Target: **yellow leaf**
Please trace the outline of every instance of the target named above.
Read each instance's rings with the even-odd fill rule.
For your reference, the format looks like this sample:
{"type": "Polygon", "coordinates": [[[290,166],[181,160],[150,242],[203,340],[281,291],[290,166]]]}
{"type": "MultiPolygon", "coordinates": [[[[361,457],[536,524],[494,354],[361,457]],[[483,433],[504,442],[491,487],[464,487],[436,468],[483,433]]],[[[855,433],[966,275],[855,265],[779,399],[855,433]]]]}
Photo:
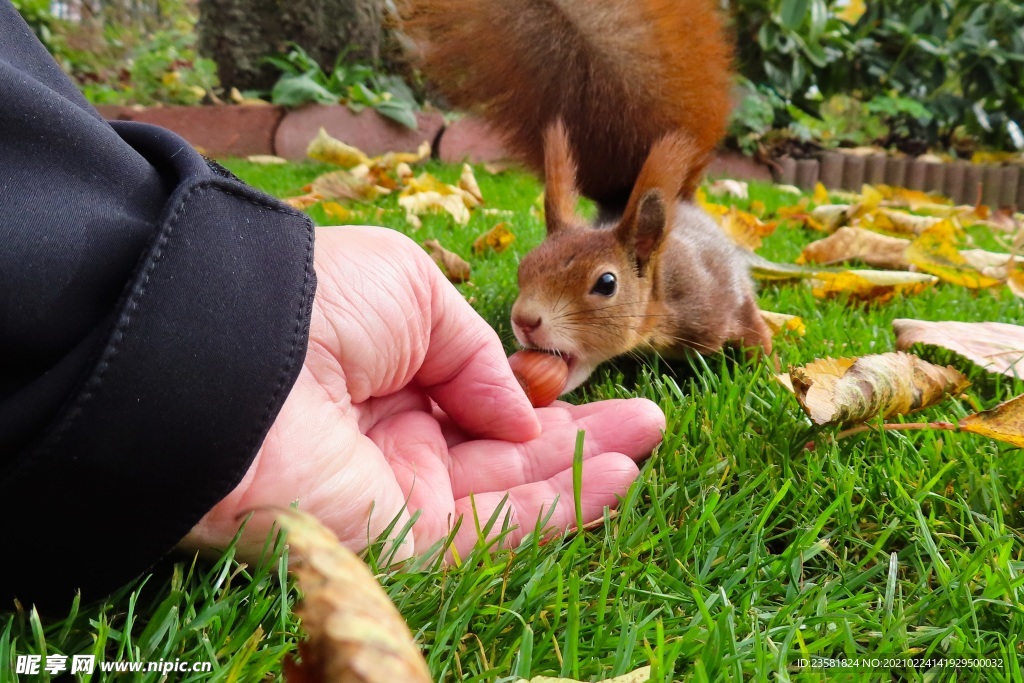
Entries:
{"type": "Polygon", "coordinates": [[[695,199],[699,206],[707,213],[715,219],[720,221],[722,217],[729,211],[729,207],[723,205],[712,203],[707,200],[707,193],[703,187],[699,187],[695,194],[695,199]]]}
{"type": "Polygon", "coordinates": [[[330,136],[322,126],[317,135],[309,144],[306,151],[307,156],[312,159],[348,168],[363,164],[370,165],[370,159],[360,150],[330,136]]]}
{"type": "Polygon", "coordinates": [[[750,212],[759,218],[763,218],[767,212],[767,208],[763,201],[757,200],[752,200],[750,204],[750,212]]]}
{"type": "Polygon", "coordinates": [[[499,253],[503,251],[514,241],[515,237],[509,228],[507,223],[502,222],[495,225],[492,229],[476,238],[473,243],[472,247],[474,254],[480,254],[489,249],[499,253]]]}
{"type": "Polygon", "coordinates": [[[332,201],[326,201],[321,204],[321,207],[329,218],[338,221],[346,221],[350,219],[352,215],[351,211],[340,204],[332,201]]]}
{"type": "Polygon", "coordinates": [[[925,272],[933,274],[948,282],[974,289],[989,287],[1000,284],[1000,280],[985,275],[969,265],[966,259],[957,249],[955,244],[956,234],[956,227],[950,221],[942,221],[923,232],[906,250],[906,257],[909,262],[925,272]]]}
{"type": "Polygon", "coordinates": [[[470,264],[454,253],[446,249],[436,240],[425,240],[423,244],[432,258],[445,274],[450,281],[456,284],[466,282],[470,277],[470,264]]]}
{"type": "MultiPolygon", "coordinates": [[[[840,227],[847,224],[851,217],[851,206],[843,204],[824,204],[818,206],[811,211],[810,215],[823,228],[825,232],[832,232],[840,227]]],[[[809,227],[817,227],[813,225],[809,227]]]]}
{"type": "Polygon", "coordinates": [[[818,298],[830,298],[846,293],[852,301],[884,303],[899,295],[909,296],[918,294],[938,282],[938,278],[927,274],[899,271],[851,270],[839,272],[815,272],[811,278],[812,294],[818,298]]]}
{"type": "Polygon", "coordinates": [[[336,536],[311,516],[294,509],[274,510],[278,524],[286,530],[291,559],[296,560],[289,569],[295,575],[302,598],[296,609],[307,638],[299,644],[300,663],[290,659],[285,666],[286,681],[341,681],[431,683],[430,673],[405,621],[369,569],[356,555],[341,545],[336,536]]]}
{"type": "Polygon", "coordinates": [[[970,382],[955,368],[934,365],[907,353],[897,352],[865,356],[859,358],[821,359],[805,366],[791,369],[789,374],[798,400],[813,422],[820,425],[829,424],[859,423],[879,415],[885,418],[910,413],[933,405],[951,394],[960,393],[970,382]]]}
{"type": "Polygon", "coordinates": [[[732,206],[721,219],[721,226],[724,232],[737,244],[753,251],[761,247],[762,238],[773,233],[778,223],[765,223],[752,214],[740,210],[732,206]]]}
{"type": "Polygon", "coordinates": [[[806,332],[805,324],[799,316],[761,310],[760,312],[762,317],[774,335],[784,331],[790,331],[795,333],[799,336],[804,336],[806,332]]]}
{"type": "Polygon", "coordinates": [[[823,205],[831,203],[828,191],[823,183],[819,182],[815,184],[811,200],[813,204],[823,205]]]}
{"type": "Polygon", "coordinates": [[[1024,448],[1024,395],[1020,395],[995,407],[995,408],[968,416],[959,421],[959,426],[962,430],[1003,441],[1011,444],[1020,448],[1024,448]]]}
{"type": "Polygon", "coordinates": [[[842,227],[829,237],[807,244],[796,263],[812,263],[831,264],[857,259],[875,268],[896,270],[909,269],[909,263],[903,254],[910,244],[910,240],[887,236],[876,232],[856,227],[842,227]]]}
{"type": "Polygon", "coordinates": [[[866,11],[865,0],[848,0],[845,6],[842,10],[836,13],[836,18],[850,25],[856,24],[866,11]]]}
{"type": "Polygon", "coordinates": [[[882,207],[871,211],[866,211],[858,218],[857,226],[880,232],[898,235],[918,235],[944,221],[942,217],[928,216],[920,216],[897,210],[882,207]]]}

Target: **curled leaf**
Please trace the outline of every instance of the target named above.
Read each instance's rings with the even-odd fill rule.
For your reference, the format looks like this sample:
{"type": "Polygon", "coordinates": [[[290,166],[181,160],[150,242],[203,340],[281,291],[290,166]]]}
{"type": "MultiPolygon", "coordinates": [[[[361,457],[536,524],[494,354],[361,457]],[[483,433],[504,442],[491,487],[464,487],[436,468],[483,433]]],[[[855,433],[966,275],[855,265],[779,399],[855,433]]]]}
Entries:
{"type": "Polygon", "coordinates": [[[468,164],[463,164],[459,181],[457,186],[461,189],[469,193],[475,199],[478,204],[485,203],[478,184],[474,175],[472,167],[468,164]]]}
{"type": "Polygon", "coordinates": [[[370,165],[370,159],[360,150],[330,136],[322,126],[316,137],[310,142],[306,152],[307,156],[312,159],[341,166],[347,169],[362,164],[370,165]]]}
{"type": "Polygon", "coordinates": [[[456,284],[466,282],[470,277],[470,264],[454,253],[446,249],[436,240],[425,240],[423,244],[432,258],[445,274],[450,281],[456,284]]]}
{"type": "Polygon", "coordinates": [[[720,179],[710,184],[707,189],[708,194],[715,196],[726,196],[744,200],[748,199],[748,183],[732,179],[720,179]]]}
{"type": "Polygon", "coordinates": [[[762,317],[774,335],[784,331],[796,333],[800,337],[806,335],[806,326],[799,316],[761,310],[760,312],[762,317]]]}
{"type": "Polygon", "coordinates": [[[298,558],[292,569],[303,597],[296,609],[308,638],[300,644],[301,663],[290,662],[286,668],[286,680],[292,683],[392,683],[397,680],[412,683],[430,683],[431,676],[404,620],[365,564],[312,516],[293,509],[277,510],[277,521],[285,529],[292,556],[298,558]]]}
{"type": "Polygon", "coordinates": [[[720,224],[723,230],[735,243],[752,251],[760,248],[763,238],[773,233],[777,226],[775,222],[765,223],[752,214],[740,210],[732,206],[721,218],[720,224]]]}
{"type": "Polygon", "coordinates": [[[934,365],[907,353],[898,352],[865,356],[860,358],[822,359],[801,367],[791,369],[789,374],[798,400],[812,421],[819,425],[863,422],[878,415],[884,418],[905,414],[931,406],[953,393],[961,392],[969,383],[961,373],[950,366],[944,367],[934,365]]]}
{"type": "Polygon", "coordinates": [[[1003,441],[1011,444],[1020,448],[1024,448],[1024,395],[1020,395],[1001,404],[992,409],[971,415],[960,420],[959,426],[962,430],[1003,441]]]}

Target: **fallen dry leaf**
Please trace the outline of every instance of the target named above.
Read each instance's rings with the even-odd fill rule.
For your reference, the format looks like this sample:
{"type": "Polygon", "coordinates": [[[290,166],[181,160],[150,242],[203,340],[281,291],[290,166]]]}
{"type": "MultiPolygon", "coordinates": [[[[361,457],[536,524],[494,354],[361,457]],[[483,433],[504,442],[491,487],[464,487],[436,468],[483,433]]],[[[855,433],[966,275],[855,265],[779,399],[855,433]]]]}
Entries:
{"type": "Polygon", "coordinates": [[[356,174],[346,170],[340,170],[321,175],[312,182],[312,191],[327,200],[349,200],[372,201],[383,195],[388,195],[390,191],[373,183],[368,174],[356,174]]]}
{"type": "Polygon", "coordinates": [[[935,216],[921,216],[883,207],[870,211],[863,212],[857,219],[857,226],[879,232],[902,236],[914,236],[919,235],[936,225],[949,219],[935,216]]]}
{"type": "Polygon", "coordinates": [[[282,200],[287,204],[299,210],[303,210],[323,200],[322,196],[314,192],[311,192],[304,195],[286,198],[282,200]]]}
{"type": "Polygon", "coordinates": [[[340,204],[332,201],[325,201],[320,205],[326,216],[333,220],[342,221],[346,221],[352,218],[353,212],[340,204]]]}
{"type": "Polygon", "coordinates": [[[370,165],[370,159],[360,150],[330,136],[322,126],[317,135],[309,144],[306,151],[307,156],[312,159],[341,166],[348,169],[361,164],[370,165]]]}
{"type": "Polygon", "coordinates": [[[910,240],[885,235],[858,227],[842,227],[828,237],[818,240],[807,245],[796,263],[832,264],[852,260],[859,260],[872,267],[893,270],[907,270],[910,265],[903,254],[910,244],[910,240]]]}
{"type": "Polygon", "coordinates": [[[720,224],[723,230],[735,243],[752,251],[760,248],[763,238],[772,234],[778,225],[774,222],[765,223],[754,215],[740,210],[732,206],[720,219],[720,224]]]}
{"type": "Polygon", "coordinates": [[[732,179],[722,179],[712,182],[707,189],[708,194],[715,196],[726,196],[744,200],[748,199],[748,183],[732,179]]]}
{"type": "Polygon", "coordinates": [[[806,327],[800,316],[798,316],[762,310],[760,311],[762,318],[775,336],[784,331],[790,331],[794,332],[799,336],[804,336],[806,333],[806,327]]]}
{"type": "Polygon", "coordinates": [[[447,212],[457,224],[464,225],[470,221],[470,213],[462,198],[453,194],[445,194],[435,191],[426,191],[400,196],[398,201],[400,206],[409,214],[420,215],[433,212],[447,212]]]}
{"type": "Polygon", "coordinates": [[[474,197],[478,204],[485,203],[478,184],[474,175],[472,167],[468,163],[464,163],[462,167],[459,181],[457,186],[461,189],[467,192],[474,197]]]}
{"type": "Polygon", "coordinates": [[[266,165],[274,165],[287,164],[288,160],[275,155],[251,155],[246,157],[246,160],[252,163],[266,165]]]}
{"type": "Polygon", "coordinates": [[[515,240],[515,236],[511,231],[507,223],[502,222],[497,224],[487,232],[475,239],[472,245],[473,253],[478,255],[483,253],[489,249],[497,253],[501,253],[515,240]]]}
{"type": "Polygon", "coordinates": [[[798,400],[813,422],[819,425],[859,423],[879,415],[885,418],[910,413],[933,405],[949,395],[962,391],[969,383],[961,373],[950,366],[944,367],[931,364],[915,356],[901,352],[864,356],[859,358],[821,359],[805,366],[791,369],[789,374],[798,400]]]}
{"type": "Polygon", "coordinates": [[[938,278],[929,274],[900,271],[860,270],[850,270],[838,272],[823,271],[814,273],[811,278],[812,294],[818,298],[831,298],[845,294],[853,301],[884,303],[898,295],[909,296],[918,294],[938,282],[938,278]]]}
{"type": "Polygon", "coordinates": [[[959,422],[959,426],[962,430],[1003,441],[1011,444],[1020,448],[1024,448],[1024,395],[1020,395],[991,409],[965,417],[959,422]]]}
{"type": "Polygon", "coordinates": [[[990,287],[1001,284],[1001,280],[987,276],[972,267],[958,250],[955,242],[957,230],[951,222],[944,220],[927,229],[913,241],[906,251],[906,257],[909,262],[924,272],[930,273],[948,282],[974,289],[990,287]]]}
{"type": "MultiPolygon", "coordinates": [[[[649,683],[651,674],[651,667],[647,666],[611,679],[605,679],[600,683],[649,683]]],[[[520,679],[515,683],[581,683],[574,679],[539,676],[528,680],[520,679]]]]}
{"type": "Polygon", "coordinates": [[[952,351],[968,359],[991,372],[1024,378],[1024,326],[993,322],[975,323],[948,321],[925,321],[910,319],[895,319],[893,324],[897,337],[897,347],[904,350],[917,343],[941,347],[952,351]]]}
{"type": "Polygon", "coordinates": [[[285,673],[287,683],[391,683],[402,680],[411,683],[430,683],[431,676],[404,620],[366,565],[313,517],[294,509],[275,510],[277,521],[286,531],[291,556],[299,560],[291,567],[303,596],[295,611],[300,616],[307,639],[299,645],[301,661],[287,663],[285,673]]]}
{"type": "Polygon", "coordinates": [[[422,243],[430,255],[452,283],[459,284],[465,282],[470,279],[470,264],[453,252],[447,250],[436,240],[431,239],[422,243]]]}

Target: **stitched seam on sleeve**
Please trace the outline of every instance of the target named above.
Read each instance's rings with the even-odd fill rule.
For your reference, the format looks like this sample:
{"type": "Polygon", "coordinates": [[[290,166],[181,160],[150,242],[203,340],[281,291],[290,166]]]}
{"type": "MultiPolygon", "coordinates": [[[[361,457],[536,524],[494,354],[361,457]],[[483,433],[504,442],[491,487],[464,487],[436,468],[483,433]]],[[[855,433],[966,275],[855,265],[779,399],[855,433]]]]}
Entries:
{"type": "Polygon", "coordinates": [[[303,297],[296,319],[290,351],[279,373],[277,385],[247,446],[247,454],[251,452],[273,409],[274,404],[287,380],[288,371],[294,359],[299,336],[301,336],[303,313],[309,297],[310,257],[313,239],[311,223],[303,214],[259,197],[245,195],[222,186],[223,180],[218,178],[202,181],[189,188],[178,201],[178,205],[165,223],[166,227],[156,243],[155,251],[138,279],[138,286],[130,295],[94,370],[58,426],[43,440],[36,457],[45,456],[58,444],[75,423],[85,407],[102,384],[106,373],[118,352],[134,314],[147,291],[149,281],[156,266],[163,258],[164,249],[175,230],[183,212],[194,195],[201,191],[212,189],[273,211],[297,218],[305,218],[307,237],[306,264],[303,283],[303,297]]]}

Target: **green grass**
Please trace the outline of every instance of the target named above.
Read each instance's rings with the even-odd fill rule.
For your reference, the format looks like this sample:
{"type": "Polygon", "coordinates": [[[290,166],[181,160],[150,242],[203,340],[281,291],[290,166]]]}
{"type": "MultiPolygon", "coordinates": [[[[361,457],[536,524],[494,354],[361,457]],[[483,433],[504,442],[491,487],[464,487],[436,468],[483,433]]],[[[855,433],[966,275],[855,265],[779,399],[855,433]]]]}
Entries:
{"type": "MultiPolygon", "coordinates": [[[[814,430],[767,363],[716,357],[680,363],[624,361],[604,368],[572,400],[645,395],[662,405],[668,419],[667,435],[618,509],[600,528],[540,545],[532,535],[516,550],[472,553],[460,567],[409,566],[381,574],[381,581],[416,634],[436,681],[505,681],[544,674],[598,681],[651,663],[658,681],[834,680],[1023,681],[1024,668],[1024,452],[968,433],[874,431],[835,442],[833,429],[814,430]],[[935,669],[927,674],[900,666],[824,672],[799,667],[798,659],[814,657],[996,658],[1002,664],[992,668],[935,669]]],[[[107,659],[213,661],[214,673],[168,679],[253,681],[274,678],[299,637],[292,606],[297,596],[278,559],[257,567],[238,566],[229,555],[214,564],[176,558],[98,606],[70,606],[68,616],[43,621],[23,611],[0,615],[0,681],[12,678],[15,654],[96,653],[107,659]]],[[[943,285],[918,296],[871,307],[815,300],[803,285],[779,285],[761,289],[762,307],[804,317],[806,337],[784,337],[776,344],[783,367],[828,355],[856,355],[894,350],[893,317],[1021,322],[1024,304],[1007,293],[979,292],[943,285]]],[[[473,283],[459,287],[513,349],[507,314],[515,295],[517,259],[541,240],[544,227],[534,208],[541,187],[528,175],[476,172],[488,207],[512,211],[511,216],[476,213],[466,228],[454,227],[443,217],[427,217],[415,240],[434,238],[466,257],[474,237],[503,219],[512,225],[518,239],[506,253],[473,259],[473,283]]],[[[325,166],[264,167],[236,161],[228,166],[246,181],[280,196],[298,194],[325,166]]],[[[928,358],[957,364],[975,382],[967,392],[974,404],[987,408],[1024,391],[1024,383],[988,375],[950,354],[934,353],[928,358]]],[[[762,255],[791,261],[815,235],[784,227],[766,241],[762,255]]],[[[393,196],[356,221],[408,230],[393,196]]],[[[956,419],[973,411],[967,402],[952,399],[912,419],[956,419]]],[[[769,186],[752,186],[751,195],[773,208],[795,201],[769,186]]],[[[450,182],[458,177],[458,168],[430,164],[429,169],[450,182]]],[[[315,209],[317,223],[331,222],[315,209]]],[[[377,548],[367,558],[376,568],[377,548]]],[[[161,680],[154,672],[138,679],[161,680]]]]}

